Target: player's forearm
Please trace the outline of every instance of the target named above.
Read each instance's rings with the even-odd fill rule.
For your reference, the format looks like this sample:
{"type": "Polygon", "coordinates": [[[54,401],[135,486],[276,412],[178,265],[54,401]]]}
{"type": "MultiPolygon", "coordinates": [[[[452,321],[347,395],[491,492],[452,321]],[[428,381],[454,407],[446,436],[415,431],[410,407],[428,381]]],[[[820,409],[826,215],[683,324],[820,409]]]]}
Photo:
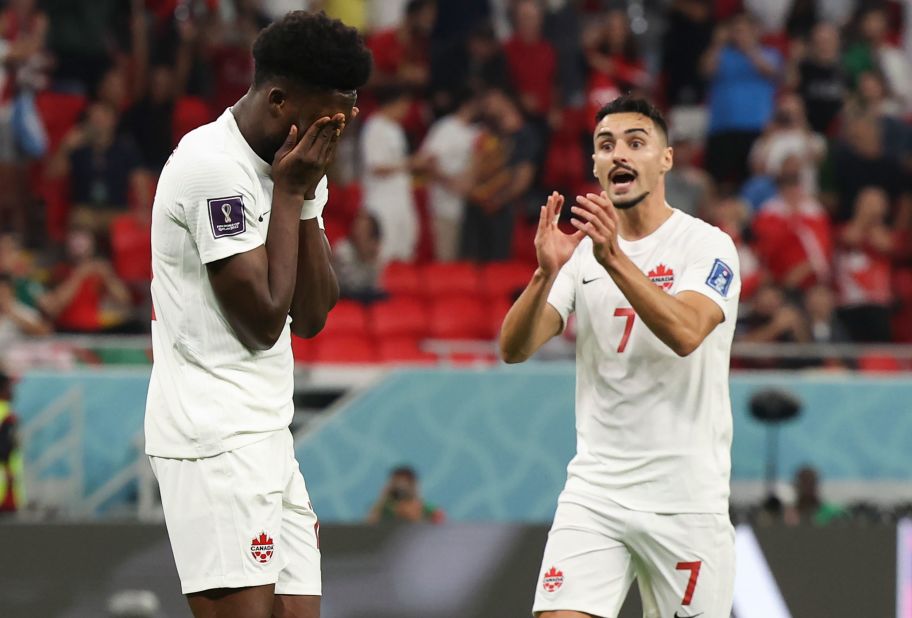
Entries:
{"type": "Polygon", "coordinates": [[[688,356],[702,341],[699,325],[699,316],[694,309],[658,287],[647,277],[627,257],[620,257],[615,265],[607,269],[610,275],[643,323],[662,341],[679,356],[688,356]]]}
{"type": "Polygon", "coordinates": [[[331,253],[323,232],[314,218],[301,221],[299,225],[299,241],[296,283],[291,307],[292,331],[300,337],[309,338],[319,333],[324,326],[329,312],[335,305],[339,296],[339,285],[331,263],[331,253]]]}
{"type": "Polygon", "coordinates": [[[546,274],[539,268],[535,272],[531,281],[510,309],[504,319],[499,338],[499,349],[502,360],[508,363],[517,363],[525,361],[534,354],[545,340],[556,333],[550,333],[545,338],[542,327],[548,296],[556,278],[556,274],[546,274]]]}

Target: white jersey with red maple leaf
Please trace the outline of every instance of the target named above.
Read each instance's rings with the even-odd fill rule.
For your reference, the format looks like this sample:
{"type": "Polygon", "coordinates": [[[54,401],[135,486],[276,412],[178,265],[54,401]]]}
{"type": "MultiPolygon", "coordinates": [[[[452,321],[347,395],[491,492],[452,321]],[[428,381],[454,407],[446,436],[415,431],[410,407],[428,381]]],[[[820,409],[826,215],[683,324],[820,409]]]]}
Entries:
{"type": "Polygon", "coordinates": [[[604,268],[594,259],[592,241],[585,238],[559,274],[547,301],[559,311],[565,325],[570,315],[575,313],[577,333],[577,376],[576,399],[577,454],[569,464],[564,496],[579,501],[609,499],[631,509],[662,513],[727,512],[728,506],[732,425],[728,380],[730,351],[735,326],[740,285],[738,254],[730,237],[717,228],[675,209],[670,217],[651,235],[635,241],[619,240],[620,248],[654,283],[673,296],[686,291],[705,295],[719,305],[725,318],[690,356],[680,357],[647,328],[604,268]]]}

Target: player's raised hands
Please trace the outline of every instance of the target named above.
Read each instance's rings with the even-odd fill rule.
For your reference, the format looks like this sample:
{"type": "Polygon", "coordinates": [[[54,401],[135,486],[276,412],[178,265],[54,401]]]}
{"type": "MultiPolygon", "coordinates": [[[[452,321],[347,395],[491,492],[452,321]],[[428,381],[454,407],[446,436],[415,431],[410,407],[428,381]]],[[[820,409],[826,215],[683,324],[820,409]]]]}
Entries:
{"type": "Polygon", "coordinates": [[[321,117],[310,126],[300,139],[297,125],[292,125],[285,141],[276,153],[272,167],[272,174],[276,190],[284,191],[296,195],[300,194],[303,199],[313,199],[316,188],[334,157],[337,143],[345,125],[345,115],[340,113],[331,117],[321,117]]]}
{"type": "Polygon", "coordinates": [[[547,204],[541,207],[538,226],[534,242],[539,266],[546,275],[556,274],[569,259],[584,236],[582,231],[569,235],[561,231],[557,224],[561,209],[564,203],[564,197],[556,192],[548,196],[547,204]]]}
{"type": "Polygon", "coordinates": [[[606,270],[610,270],[621,253],[617,240],[618,218],[614,207],[604,191],[600,194],[588,193],[584,196],[577,196],[577,204],[570,209],[578,219],[571,219],[572,224],[582,233],[590,237],[593,241],[593,253],[596,259],[606,270]]]}

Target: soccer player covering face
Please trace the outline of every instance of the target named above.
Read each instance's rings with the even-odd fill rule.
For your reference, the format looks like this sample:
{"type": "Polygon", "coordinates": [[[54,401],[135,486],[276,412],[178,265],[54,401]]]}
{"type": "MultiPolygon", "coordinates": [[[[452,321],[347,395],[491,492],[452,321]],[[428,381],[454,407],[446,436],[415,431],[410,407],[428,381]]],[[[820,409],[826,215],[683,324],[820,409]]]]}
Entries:
{"type": "Polygon", "coordinates": [[[535,593],[534,613],[542,618],[616,618],[633,580],[637,579],[647,618],[729,617],[733,593],[734,539],[728,508],[732,424],[728,384],[729,360],[740,287],[737,254],[732,240],[721,231],[666,204],[663,178],[673,164],[665,123],[658,111],[643,100],[622,96],[600,110],[594,136],[594,171],[604,191],[577,197],[571,209],[576,233],[564,234],[556,225],[565,198],[554,193],[542,208],[535,243],[539,264],[532,280],[506,316],[498,343],[505,362],[523,362],[550,338],[562,332],[571,313],[577,317],[576,455],[568,465],[567,481],[558,502],[535,593]]]}
{"type": "Polygon", "coordinates": [[[159,483],[165,518],[181,584],[195,617],[319,617],[321,586],[318,523],[294,454],[289,426],[293,412],[293,364],[290,331],[307,338],[319,332],[339,295],[320,216],[327,197],[325,173],[347,122],[357,113],[355,90],[368,80],[372,60],[357,32],[330,18],[301,11],[290,13],[261,32],[254,45],[255,77],[249,92],[213,122],[184,136],[162,172],[153,205],[153,366],[145,419],[146,450],[159,483]]]}

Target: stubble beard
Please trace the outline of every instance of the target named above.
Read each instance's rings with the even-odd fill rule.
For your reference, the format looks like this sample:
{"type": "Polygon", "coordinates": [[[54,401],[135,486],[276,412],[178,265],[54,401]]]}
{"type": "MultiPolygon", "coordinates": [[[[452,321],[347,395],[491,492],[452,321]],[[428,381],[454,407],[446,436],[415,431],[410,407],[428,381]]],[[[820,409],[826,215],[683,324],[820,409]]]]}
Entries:
{"type": "Polygon", "coordinates": [[[613,206],[617,209],[623,210],[627,210],[633,208],[647,198],[651,192],[646,191],[638,196],[627,200],[622,202],[616,201],[612,201],[613,206]]]}

